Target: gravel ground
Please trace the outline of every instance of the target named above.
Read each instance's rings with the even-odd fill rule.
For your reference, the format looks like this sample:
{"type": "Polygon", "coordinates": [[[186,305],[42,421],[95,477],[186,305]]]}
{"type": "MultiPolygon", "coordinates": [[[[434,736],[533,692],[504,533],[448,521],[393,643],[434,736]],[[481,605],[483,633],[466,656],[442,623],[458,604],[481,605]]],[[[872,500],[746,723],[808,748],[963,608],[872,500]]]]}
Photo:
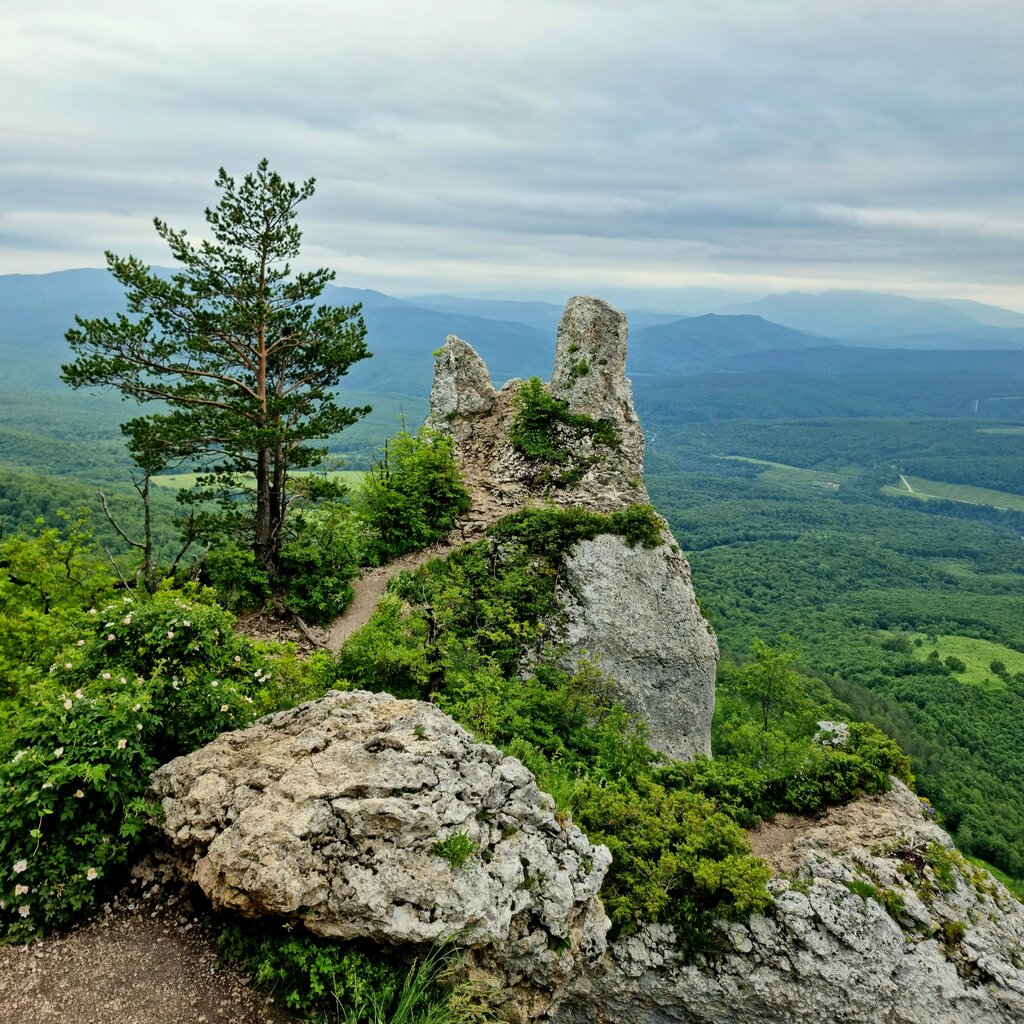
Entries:
{"type": "Polygon", "coordinates": [[[202,916],[182,892],[153,880],[135,878],[86,925],[26,946],[0,946],[0,1024],[287,1024],[292,1020],[271,1005],[266,995],[256,990],[248,978],[221,964],[217,945],[202,923],[202,916]]]}

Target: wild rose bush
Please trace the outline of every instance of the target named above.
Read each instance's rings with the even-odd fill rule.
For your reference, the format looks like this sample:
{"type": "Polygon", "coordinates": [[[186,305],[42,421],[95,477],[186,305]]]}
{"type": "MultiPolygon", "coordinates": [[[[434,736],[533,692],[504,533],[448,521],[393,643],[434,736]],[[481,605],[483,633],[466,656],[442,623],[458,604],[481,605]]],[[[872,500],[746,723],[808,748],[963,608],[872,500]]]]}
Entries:
{"type": "Polygon", "coordinates": [[[246,726],[253,718],[254,696],[265,692],[271,673],[264,655],[232,631],[232,616],[209,601],[209,593],[196,589],[184,592],[166,590],[145,601],[127,597],[103,608],[90,610],[75,641],[58,658],[47,675],[29,688],[0,729],[0,930],[12,939],[25,939],[48,928],[72,921],[102,893],[104,881],[128,859],[156,810],[144,798],[151,773],[160,763],[207,743],[224,730],[246,726]]]}

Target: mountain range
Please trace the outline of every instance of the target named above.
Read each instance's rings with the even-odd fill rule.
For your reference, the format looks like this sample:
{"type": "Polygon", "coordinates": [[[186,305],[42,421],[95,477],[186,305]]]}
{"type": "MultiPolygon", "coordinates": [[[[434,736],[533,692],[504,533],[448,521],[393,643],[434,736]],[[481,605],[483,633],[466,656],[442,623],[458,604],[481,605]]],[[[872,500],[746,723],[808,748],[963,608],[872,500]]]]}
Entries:
{"type": "MultiPolygon", "coordinates": [[[[1024,314],[958,299],[943,303],[869,292],[831,291],[815,295],[793,292],[726,307],[717,312],[627,311],[631,328],[629,372],[639,377],[769,368],[774,359],[781,366],[787,361],[774,353],[829,349],[817,362],[839,359],[839,348],[944,350],[974,352],[1004,350],[1024,351],[1024,314]]],[[[554,303],[468,298],[443,294],[402,298],[372,290],[329,286],[323,298],[337,305],[361,304],[375,358],[353,365],[345,382],[350,390],[422,396],[431,371],[432,353],[451,332],[472,343],[492,369],[497,384],[514,376],[550,375],[555,330],[562,308],[554,303]]],[[[0,351],[8,384],[60,388],[57,365],[67,353],[63,336],[76,314],[89,317],[113,315],[123,307],[122,290],[105,270],[81,269],[48,274],[0,276],[0,351]]]]}

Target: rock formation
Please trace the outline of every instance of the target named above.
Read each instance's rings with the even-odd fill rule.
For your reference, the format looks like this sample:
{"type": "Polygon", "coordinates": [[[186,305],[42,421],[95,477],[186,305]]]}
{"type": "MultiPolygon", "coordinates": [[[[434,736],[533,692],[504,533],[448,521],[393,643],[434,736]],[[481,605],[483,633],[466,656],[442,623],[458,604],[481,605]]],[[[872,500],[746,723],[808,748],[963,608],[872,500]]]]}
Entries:
{"type": "Polygon", "coordinates": [[[651,746],[679,760],[711,753],[710,738],[717,642],[695,602],[688,564],[671,539],[657,548],[629,547],[619,536],[603,535],[577,545],[565,559],[559,597],[565,617],[559,638],[565,645],[564,663],[574,666],[584,655],[596,658],[602,670],[618,684],[618,694],[629,707],[644,716],[649,725],[651,746]]]}
{"type": "Polygon", "coordinates": [[[1024,1019],[1024,908],[987,873],[974,868],[955,851],[947,834],[923,817],[919,800],[898,781],[889,793],[830,810],[820,822],[783,816],[754,830],[753,845],[783,876],[769,883],[777,898],[766,914],[722,926],[724,952],[689,965],[678,960],[670,927],[656,926],[611,945],[602,963],[562,989],[550,1019],[561,1024],[814,1024],[1013,1024],[1024,1019]]]}
{"type": "MultiPolygon", "coordinates": [[[[511,438],[522,382],[514,379],[495,392],[484,363],[468,343],[450,334],[436,359],[429,422],[452,437],[458,462],[475,500],[463,530],[472,537],[501,516],[542,500],[608,512],[648,499],[643,480],[644,440],[625,373],[627,325],[623,314],[598,298],[570,298],[558,328],[553,375],[547,392],[567,403],[569,413],[611,425],[618,443],[608,446],[566,430],[561,438],[568,452],[566,465],[554,469],[518,452],[511,438]]],[[[651,723],[651,744],[669,756],[683,758],[710,752],[710,726],[713,704],[717,641],[695,602],[688,564],[664,523],[666,543],[653,550],[627,547],[618,537],[605,536],[578,546],[566,560],[560,594],[565,620],[553,630],[553,638],[566,646],[565,664],[572,669],[584,654],[596,659],[604,672],[616,682],[622,702],[651,723]]]]}
{"type": "Polygon", "coordinates": [[[484,363],[468,342],[450,334],[436,359],[430,402],[430,425],[454,438],[456,457],[474,497],[474,507],[462,527],[467,534],[478,532],[502,515],[542,498],[560,505],[582,505],[607,512],[648,498],[643,485],[644,439],[633,404],[630,381],[624,376],[627,327],[624,315],[598,298],[578,297],[569,300],[558,329],[553,377],[548,390],[553,397],[567,401],[569,412],[609,423],[618,438],[614,447],[563,430],[563,440],[569,452],[569,467],[576,472],[550,473],[550,468],[521,454],[510,439],[522,382],[514,378],[495,391],[484,363]]]}
{"type": "Polygon", "coordinates": [[[539,791],[530,772],[518,761],[474,740],[433,705],[379,694],[332,692],[320,700],[264,718],[245,731],[226,733],[203,749],[165,764],[153,777],[153,791],[163,804],[163,830],[180,857],[185,877],[199,885],[214,905],[254,917],[267,916],[300,922],[317,935],[369,939],[384,945],[429,943],[455,937],[469,947],[518,943],[520,961],[524,950],[556,942],[587,958],[603,952],[607,921],[596,895],[611,859],[606,847],[592,845],[577,827],[556,820],[552,798],[539,791]]]}

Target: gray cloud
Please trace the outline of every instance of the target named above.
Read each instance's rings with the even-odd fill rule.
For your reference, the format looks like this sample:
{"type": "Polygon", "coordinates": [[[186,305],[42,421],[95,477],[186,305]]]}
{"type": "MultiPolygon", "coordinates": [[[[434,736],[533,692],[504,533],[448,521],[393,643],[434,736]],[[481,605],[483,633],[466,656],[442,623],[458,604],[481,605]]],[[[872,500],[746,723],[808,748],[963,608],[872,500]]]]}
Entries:
{"type": "Polygon", "coordinates": [[[300,3],[183,0],[165,9],[114,0],[92,4],[40,0],[29,6],[0,0],[0,31],[7,42],[0,83],[8,102],[0,115],[0,272],[31,271],[98,263],[105,247],[162,259],[149,223],[154,213],[198,231],[217,165],[242,174],[264,154],[288,177],[318,177],[318,194],[302,215],[310,257],[335,267],[344,282],[393,290],[566,286],[715,284],[756,289],[846,286],[965,296],[1024,307],[1024,12],[1014,0],[843,0],[686,0],[629,4],[557,0],[300,3]]]}

